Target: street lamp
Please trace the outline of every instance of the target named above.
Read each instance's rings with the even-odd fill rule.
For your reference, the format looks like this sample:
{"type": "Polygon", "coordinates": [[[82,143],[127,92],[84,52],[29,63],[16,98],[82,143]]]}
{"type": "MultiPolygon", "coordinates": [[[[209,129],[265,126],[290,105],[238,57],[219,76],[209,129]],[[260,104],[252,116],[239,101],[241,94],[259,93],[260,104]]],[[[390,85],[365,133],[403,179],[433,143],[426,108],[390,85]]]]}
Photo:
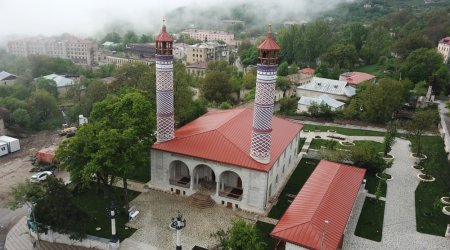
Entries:
{"type": "Polygon", "coordinates": [[[170,225],[170,228],[178,230],[177,231],[177,237],[176,246],[176,250],[182,250],[182,247],[180,242],[181,232],[180,232],[186,225],[186,221],[187,220],[183,219],[182,215],[178,210],[177,214],[178,213],[176,218],[172,218],[172,221],[170,225]]]}
{"type": "Polygon", "coordinates": [[[324,222],[324,228],[322,234],[321,245],[320,250],[324,249],[323,248],[323,245],[325,238],[327,226],[329,222],[330,221],[326,220],[324,222]]]}
{"type": "Polygon", "coordinates": [[[107,217],[111,219],[111,233],[112,231],[110,242],[111,245],[117,246],[118,243],[118,239],[116,231],[116,225],[115,220],[118,216],[119,213],[118,212],[117,206],[115,204],[113,200],[111,203],[111,207],[107,208],[106,207],[107,217]]]}

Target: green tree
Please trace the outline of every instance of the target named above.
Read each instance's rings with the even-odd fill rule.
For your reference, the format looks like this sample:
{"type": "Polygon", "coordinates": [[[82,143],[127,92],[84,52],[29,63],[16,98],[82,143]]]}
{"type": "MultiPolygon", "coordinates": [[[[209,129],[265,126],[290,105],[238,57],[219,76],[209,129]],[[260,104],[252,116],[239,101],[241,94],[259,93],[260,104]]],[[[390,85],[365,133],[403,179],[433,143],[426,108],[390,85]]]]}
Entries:
{"type": "Polygon", "coordinates": [[[20,108],[13,111],[11,115],[11,116],[13,119],[15,124],[16,124],[23,128],[27,128],[30,126],[31,122],[31,118],[27,110],[20,108]]]}
{"type": "Polygon", "coordinates": [[[393,47],[394,48],[394,52],[402,58],[406,58],[412,51],[422,48],[430,48],[434,47],[433,43],[424,35],[420,32],[414,32],[412,33],[407,33],[409,34],[405,37],[397,40],[393,47]]]}
{"type": "Polygon", "coordinates": [[[388,31],[382,27],[377,26],[370,31],[367,37],[366,43],[362,46],[361,51],[361,55],[364,60],[369,64],[373,64],[379,61],[380,57],[384,56],[388,56],[390,47],[392,42],[388,31]]]}
{"type": "Polygon", "coordinates": [[[392,146],[395,142],[395,138],[397,133],[397,124],[391,121],[392,122],[389,122],[386,128],[386,132],[383,143],[384,148],[383,151],[385,157],[387,157],[392,148],[392,146]]]}
{"type": "Polygon", "coordinates": [[[38,90],[33,93],[27,101],[28,110],[30,114],[33,126],[33,127],[38,128],[44,124],[48,120],[56,117],[58,113],[58,108],[57,103],[55,97],[50,94],[46,91],[38,90]]]}
{"type": "Polygon", "coordinates": [[[341,44],[337,44],[330,47],[330,48],[327,52],[324,57],[325,62],[327,62],[330,66],[334,67],[336,66],[340,68],[347,69],[352,69],[358,58],[358,55],[356,50],[354,46],[353,45],[341,44]]]}
{"type": "Polygon", "coordinates": [[[102,45],[105,42],[110,41],[108,42],[120,43],[122,42],[122,38],[121,38],[120,34],[119,34],[115,32],[109,32],[111,33],[107,33],[101,41],[102,45]]]}
{"type": "Polygon", "coordinates": [[[27,181],[15,184],[11,189],[10,196],[8,202],[8,207],[15,210],[15,209],[20,208],[25,205],[31,208],[40,200],[44,197],[45,193],[44,187],[38,183],[32,183],[27,180],[27,181]]]}
{"type": "Polygon", "coordinates": [[[428,90],[428,83],[424,81],[421,81],[419,82],[415,85],[414,90],[416,96],[425,96],[428,90]]]}
{"type": "Polygon", "coordinates": [[[354,165],[359,166],[363,168],[366,168],[368,172],[375,173],[382,172],[389,165],[386,162],[377,151],[377,149],[367,142],[362,142],[358,147],[354,147],[351,151],[351,160],[353,161],[354,165]]]}
{"type": "Polygon", "coordinates": [[[256,46],[247,41],[244,41],[240,46],[238,50],[238,54],[244,67],[248,66],[249,65],[257,65],[258,51],[256,47],[256,46]]]}
{"type": "Polygon", "coordinates": [[[279,102],[280,106],[280,113],[287,115],[292,115],[296,112],[298,104],[298,98],[294,97],[284,97],[286,98],[282,98],[279,102]]]}
{"type": "Polygon", "coordinates": [[[276,88],[277,88],[283,91],[283,97],[286,97],[286,91],[290,89],[291,88],[291,84],[290,84],[289,80],[286,79],[286,77],[279,76],[281,77],[277,77],[276,82],[276,88]]]}
{"type": "Polygon", "coordinates": [[[140,43],[149,43],[154,41],[153,37],[152,35],[142,34],[139,40],[140,43]]]}
{"type": "Polygon", "coordinates": [[[89,215],[80,206],[76,204],[75,200],[67,186],[64,183],[62,179],[57,179],[53,177],[49,177],[44,185],[45,185],[45,193],[42,199],[38,200],[34,209],[34,211],[38,225],[42,225],[46,229],[48,228],[56,232],[63,234],[69,234],[71,239],[81,240],[86,237],[86,231],[89,215]]]}
{"type": "Polygon", "coordinates": [[[58,93],[57,86],[55,81],[50,79],[46,79],[41,77],[41,78],[36,79],[36,88],[41,90],[45,90],[56,98],[58,97],[58,93]]]}
{"type": "Polygon", "coordinates": [[[429,77],[441,67],[443,59],[441,55],[434,49],[421,48],[413,51],[406,59],[401,66],[401,71],[404,77],[408,77],[410,79],[415,83],[422,81],[427,81],[429,77]]]}
{"type": "Polygon", "coordinates": [[[367,30],[362,23],[358,22],[354,22],[343,26],[343,33],[344,41],[350,42],[358,52],[360,51],[363,45],[366,38],[368,32],[367,30]]]}
{"type": "Polygon", "coordinates": [[[266,245],[260,238],[258,230],[254,224],[246,223],[243,219],[238,219],[233,222],[232,227],[227,231],[221,230],[211,235],[219,240],[219,246],[224,249],[255,250],[260,250],[265,249],[266,245]]]}
{"type": "Polygon", "coordinates": [[[365,120],[376,123],[384,123],[391,119],[393,112],[397,110],[401,107],[403,100],[404,91],[404,87],[401,82],[395,80],[389,79],[381,79],[377,85],[369,83],[366,84],[365,88],[361,91],[360,98],[362,105],[362,109],[363,109],[361,117],[365,120]]]}
{"type": "Polygon", "coordinates": [[[412,137],[414,141],[414,146],[415,152],[419,157],[422,153],[422,143],[421,141],[423,133],[430,129],[435,115],[431,112],[427,110],[422,110],[424,111],[416,111],[413,116],[411,121],[409,121],[406,125],[406,127],[412,137]]]}
{"type": "Polygon", "coordinates": [[[245,89],[251,89],[255,88],[256,84],[256,72],[251,71],[243,76],[243,85],[245,89]]]}
{"type": "Polygon", "coordinates": [[[286,61],[282,63],[278,66],[277,73],[278,76],[287,76],[288,74],[288,66],[289,66],[287,62],[286,61]]]}
{"type": "Polygon", "coordinates": [[[123,37],[123,42],[124,44],[135,43],[139,42],[139,38],[134,31],[130,30],[126,32],[123,37]]]}

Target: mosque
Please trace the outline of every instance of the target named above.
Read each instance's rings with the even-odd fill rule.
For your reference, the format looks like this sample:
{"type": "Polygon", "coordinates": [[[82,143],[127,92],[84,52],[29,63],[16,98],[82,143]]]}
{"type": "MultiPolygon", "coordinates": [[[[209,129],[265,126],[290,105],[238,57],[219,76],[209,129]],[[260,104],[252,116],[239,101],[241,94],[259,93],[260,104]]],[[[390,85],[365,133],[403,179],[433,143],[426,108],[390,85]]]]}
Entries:
{"type": "Polygon", "coordinates": [[[270,28],[265,40],[258,46],[258,58],[256,88],[254,109],[237,109],[209,112],[177,130],[174,129],[173,61],[172,47],[174,41],[167,32],[164,24],[161,32],[156,38],[156,82],[157,112],[157,142],[151,147],[151,188],[182,195],[191,196],[197,193],[205,193],[216,203],[231,208],[235,208],[258,213],[264,213],[277,193],[283,188],[283,184],[295,167],[298,156],[301,124],[273,116],[274,97],[279,47],[272,37],[270,28]]]}

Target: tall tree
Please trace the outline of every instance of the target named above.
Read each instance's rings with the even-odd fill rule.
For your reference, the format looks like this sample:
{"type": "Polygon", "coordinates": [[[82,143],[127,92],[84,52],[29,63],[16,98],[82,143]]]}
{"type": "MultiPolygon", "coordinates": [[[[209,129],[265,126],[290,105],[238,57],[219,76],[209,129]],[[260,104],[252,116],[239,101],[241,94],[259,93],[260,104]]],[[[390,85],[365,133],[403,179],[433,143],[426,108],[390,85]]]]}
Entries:
{"type": "Polygon", "coordinates": [[[440,54],[434,49],[430,49],[422,48],[414,51],[408,56],[401,66],[401,71],[406,79],[406,76],[415,83],[422,81],[427,81],[429,77],[441,67],[443,59],[441,54],[440,54]]]}
{"type": "Polygon", "coordinates": [[[358,58],[358,55],[356,50],[354,46],[353,45],[337,44],[336,44],[329,48],[329,49],[325,55],[324,56],[324,61],[328,63],[331,67],[335,67],[336,66],[343,69],[352,69],[358,58]]]}
{"type": "Polygon", "coordinates": [[[378,62],[381,56],[388,56],[390,51],[390,47],[392,42],[389,33],[385,28],[378,26],[370,31],[367,37],[366,43],[362,46],[361,53],[362,58],[368,63],[371,64],[378,62]]]}
{"type": "Polygon", "coordinates": [[[135,43],[139,42],[139,38],[134,31],[130,30],[126,32],[123,37],[123,42],[124,44],[135,43]]]}
{"type": "Polygon", "coordinates": [[[41,77],[41,78],[36,79],[36,88],[38,89],[45,90],[56,98],[58,97],[58,93],[57,86],[55,81],[50,79],[46,79],[41,77]]]}
{"type": "Polygon", "coordinates": [[[218,238],[219,242],[219,246],[225,249],[253,250],[260,250],[265,249],[266,245],[260,238],[258,230],[254,224],[246,223],[243,219],[238,219],[233,222],[232,227],[227,231],[220,230],[211,236],[218,238]]]}
{"type": "Polygon", "coordinates": [[[412,137],[414,141],[414,146],[415,152],[419,157],[422,153],[422,137],[423,133],[424,133],[431,128],[432,122],[434,120],[435,114],[427,110],[423,110],[425,111],[417,111],[415,112],[411,121],[407,123],[406,127],[412,137]]]}

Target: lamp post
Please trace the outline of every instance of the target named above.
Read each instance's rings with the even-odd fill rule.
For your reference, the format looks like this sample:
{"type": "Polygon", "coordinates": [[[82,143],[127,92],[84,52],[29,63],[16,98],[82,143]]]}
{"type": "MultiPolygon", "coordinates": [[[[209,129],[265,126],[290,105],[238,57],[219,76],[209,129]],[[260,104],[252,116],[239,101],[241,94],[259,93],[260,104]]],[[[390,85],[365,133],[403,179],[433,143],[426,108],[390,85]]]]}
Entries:
{"type": "Polygon", "coordinates": [[[323,248],[323,244],[325,239],[327,226],[329,222],[330,221],[326,220],[324,222],[324,228],[322,234],[321,245],[320,250],[324,249],[323,248]]]}
{"type": "Polygon", "coordinates": [[[169,228],[176,229],[177,233],[176,248],[176,250],[182,250],[182,247],[180,242],[181,232],[180,232],[186,225],[186,221],[187,220],[183,219],[182,214],[178,211],[177,217],[176,218],[172,218],[172,221],[169,228]]]}
{"type": "Polygon", "coordinates": [[[106,208],[107,216],[107,217],[111,219],[111,235],[110,244],[119,247],[117,246],[119,241],[117,236],[115,219],[118,217],[118,211],[117,207],[114,202],[114,201],[111,202],[111,206],[108,208],[106,208]]]}

